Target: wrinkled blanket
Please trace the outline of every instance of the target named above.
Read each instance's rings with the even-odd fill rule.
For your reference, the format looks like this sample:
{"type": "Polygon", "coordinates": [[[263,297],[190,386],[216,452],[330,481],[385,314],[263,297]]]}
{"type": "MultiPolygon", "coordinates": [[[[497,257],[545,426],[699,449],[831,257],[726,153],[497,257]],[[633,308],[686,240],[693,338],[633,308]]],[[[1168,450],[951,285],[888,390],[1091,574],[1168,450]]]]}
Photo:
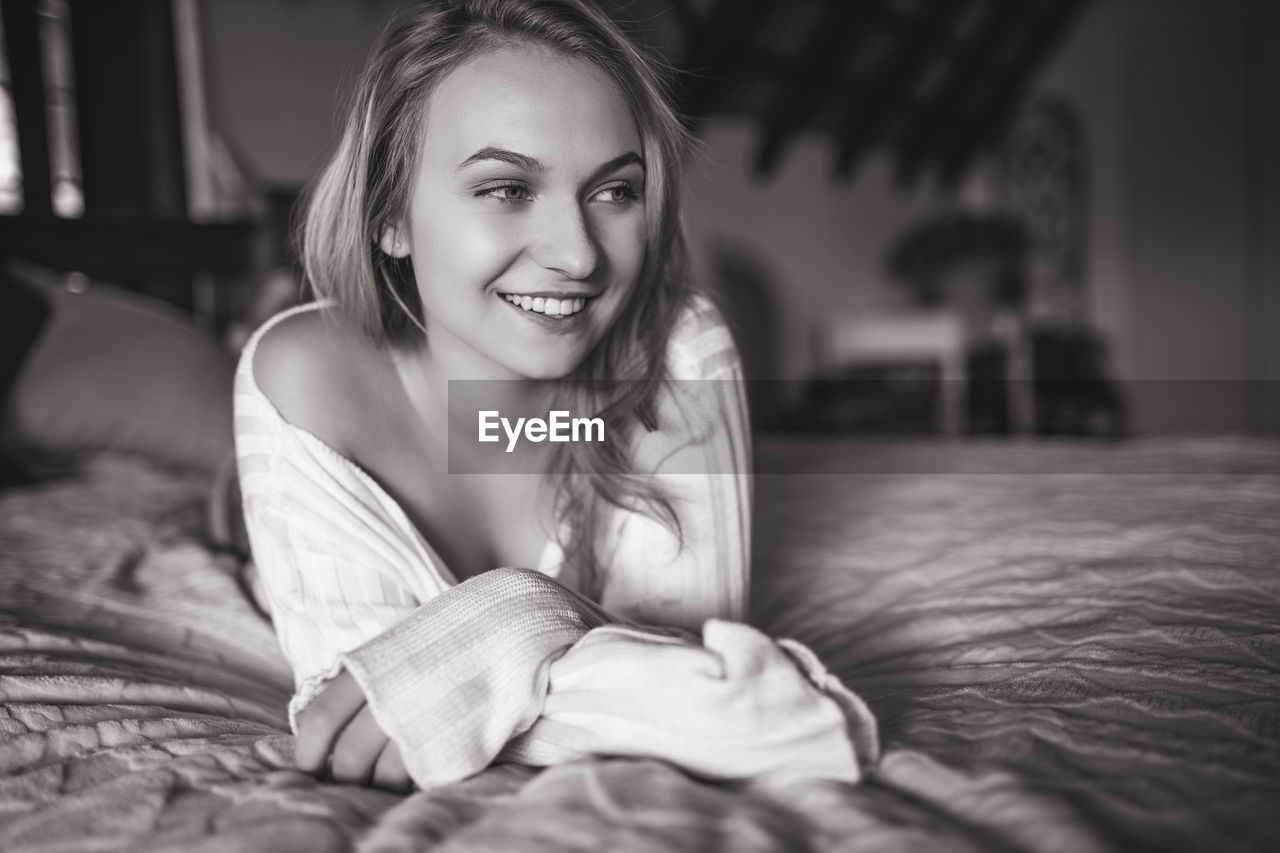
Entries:
{"type": "Polygon", "coordinates": [[[655,760],[589,758],[542,771],[499,765],[462,782],[404,798],[370,789],[321,783],[293,769],[285,711],[291,680],[268,625],[239,584],[236,562],[199,544],[205,480],[124,457],[102,457],[77,477],[0,494],[0,850],[611,850],[708,849],[743,850],[1267,850],[1280,828],[1280,443],[1244,438],[1146,441],[1114,445],[967,443],[946,446],[769,440],[758,441],[758,476],[753,621],[770,635],[796,637],[865,700],[879,719],[885,755],[872,777],[859,785],[819,782],[709,783],[655,760]]]}

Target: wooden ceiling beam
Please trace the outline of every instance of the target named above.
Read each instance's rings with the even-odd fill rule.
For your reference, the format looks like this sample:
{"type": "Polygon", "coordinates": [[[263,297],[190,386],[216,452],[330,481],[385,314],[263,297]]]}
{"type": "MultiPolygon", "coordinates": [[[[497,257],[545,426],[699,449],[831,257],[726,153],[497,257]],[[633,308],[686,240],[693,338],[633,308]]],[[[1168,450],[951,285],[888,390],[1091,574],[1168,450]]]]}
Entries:
{"type": "Polygon", "coordinates": [[[984,145],[1002,136],[1036,70],[1047,58],[1074,21],[1087,5],[1090,0],[1060,0],[1055,6],[1047,10],[1036,32],[1027,38],[1018,54],[1010,60],[1010,67],[1000,86],[988,95],[983,110],[969,123],[966,133],[959,135],[941,155],[940,181],[943,186],[954,187],[972,159],[984,145]]]}
{"type": "Polygon", "coordinates": [[[798,128],[820,125],[835,134],[833,173],[847,182],[868,150],[881,146],[891,148],[897,160],[895,178],[899,184],[913,183],[923,171],[935,167],[951,182],[1010,117],[1026,79],[1070,21],[1063,7],[1076,14],[1089,0],[922,0],[910,5],[888,0],[817,0],[799,9],[782,0],[665,0],[684,35],[682,57],[673,57],[682,71],[677,82],[680,109],[694,123],[717,111],[754,114],[761,130],[753,164],[756,175],[772,172],[798,128]],[[789,44],[767,45],[773,26],[805,27],[797,54],[789,44]],[[787,17],[804,11],[803,20],[787,17]]]}
{"type": "Polygon", "coordinates": [[[828,2],[810,30],[793,71],[783,77],[783,84],[769,108],[763,123],[764,133],[755,157],[754,171],[757,176],[766,175],[773,170],[787,142],[797,128],[816,112],[820,104],[830,95],[836,95],[843,90],[841,74],[850,44],[859,41],[859,25],[875,15],[877,4],[869,3],[828,2]]]}
{"type": "Polygon", "coordinates": [[[681,112],[695,122],[703,118],[714,106],[719,95],[732,84],[734,74],[740,65],[743,47],[750,44],[758,23],[771,7],[770,0],[718,0],[689,44],[686,55],[679,65],[682,70],[679,97],[681,112]]]}
{"type": "Polygon", "coordinates": [[[993,74],[998,75],[1004,70],[993,59],[1006,39],[1012,37],[1034,11],[1036,5],[1026,0],[992,0],[967,49],[954,51],[955,66],[937,91],[931,94],[904,125],[893,144],[897,157],[895,183],[902,186],[914,183],[939,139],[954,131],[954,125],[963,116],[963,106],[981,86],[990,84],[989,79],[993,74]]]}
{"type": "Polygon", "coordinates": [[[871,146],[891,115],[894,107],[902,102],[937,52],[944,51],[950,41],[952,28],[958,23],[969,4],[969,0],[936,0],[924,8],[918,17],[907,17],[899,11],[890,17],[898,34],[896,45],[880,73],[864,91],[874,91],[874,97],[863,99],[852,93],[836,136],[837,142],[834,169],[836,176],[843,181],[851,180],[863,153],[871,146]]]}

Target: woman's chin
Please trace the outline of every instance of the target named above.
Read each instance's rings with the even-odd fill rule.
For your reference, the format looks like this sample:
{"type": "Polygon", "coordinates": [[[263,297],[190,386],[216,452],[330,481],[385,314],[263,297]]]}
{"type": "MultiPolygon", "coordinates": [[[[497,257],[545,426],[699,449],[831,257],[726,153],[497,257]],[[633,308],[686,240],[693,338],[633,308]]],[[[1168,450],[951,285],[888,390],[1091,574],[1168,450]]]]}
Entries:
{"type": "Polygon", "coordinates": [[[545,351],[538,357],[508,358],[504,360],[505,366],[517,377],[532,380],[558,380],[571,376],[580,366],[585,355],[575,351],[545,351]]]}
{"type": "Polygon", "coordinates": [[[516,367],[515,372],[523,379],[542,381],[550,381],[563,379],[572,374],[579,364],[576,362],[566,363],[538,365],[527,365],[516,367]]]}

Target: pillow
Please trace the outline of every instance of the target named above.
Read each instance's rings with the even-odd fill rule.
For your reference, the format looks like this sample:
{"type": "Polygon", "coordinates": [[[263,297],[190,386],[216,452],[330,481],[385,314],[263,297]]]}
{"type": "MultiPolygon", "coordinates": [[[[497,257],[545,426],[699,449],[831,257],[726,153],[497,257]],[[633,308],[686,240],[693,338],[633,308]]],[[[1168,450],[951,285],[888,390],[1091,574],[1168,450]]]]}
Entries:
{"type": "Polygon", "coordinates": [[[80,293],[43,285],[53,311],[15,379],[0,428],[0,449],[34,472],[62,469],[98,452],[116,450],[140,454],[163,464],[214,471],[233,450],[232,411],[233,360],[211,336],[198,329],[176,309],[147,296],[99,283],[80,293]]]}
{"type": "MultiPolygon", "coordinates": [[[[0,412],[4,409],[11,389],[32,346],[39,337],[51,310],[45,295],[12,276],[0,274],[0,412]]],[[[29,478],[19,459],[12,458],[0,448],[0,486],[25,482],[29,478]]]]}

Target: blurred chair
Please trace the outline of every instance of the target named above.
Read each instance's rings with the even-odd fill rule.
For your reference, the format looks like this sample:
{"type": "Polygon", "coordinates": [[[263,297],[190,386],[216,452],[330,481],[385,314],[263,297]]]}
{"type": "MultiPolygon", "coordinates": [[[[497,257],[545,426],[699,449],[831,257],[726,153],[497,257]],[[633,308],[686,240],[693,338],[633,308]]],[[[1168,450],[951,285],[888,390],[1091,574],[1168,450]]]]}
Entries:
{"type": "Polygon", "coordinates": [[[815,333],[816,356],[823,367],[844,369],[909,364],[925,364],[937,367],[940,380],[936,416],[937,430],[946,435],[959,435],[963,430],[966,374],[967,370],[966,329],[959,313],[948,311],[892,313],[861,313],[834,316],[820,324],[815,333]]]}

